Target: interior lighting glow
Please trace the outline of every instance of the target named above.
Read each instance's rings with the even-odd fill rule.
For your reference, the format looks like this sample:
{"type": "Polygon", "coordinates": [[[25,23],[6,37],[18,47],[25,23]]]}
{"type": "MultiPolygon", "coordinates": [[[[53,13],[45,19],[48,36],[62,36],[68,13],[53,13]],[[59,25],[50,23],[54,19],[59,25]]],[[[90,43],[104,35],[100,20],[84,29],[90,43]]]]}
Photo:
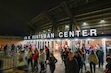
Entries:
{"type": "Polygon", "coordinates": [[[64,39],[67,41],[68,41],[68,39],[64,39]]]}
{"type": "Polygon", "coordinates": [[[50,39],[50,41],[53,41],[53,39],[50,39]]]}
{"type": "Polygon", "coordinates": [[[104,41],[108,39],[104,38],[102,38],[103,41],[104,39],[104,41]]]}
{"type": "Polygon", "coordinates": [[[47,41],[46,38],[45,41],[47,41]]]}
{"type": "Polygon", "coordinates": [[[85,21],[83,24],[84,26],[88,25],[85,21]]]}
{"type": "Polygon", "coordinates": [[[94,39],[90,39],[93,41],[94,41],[94,39]]]}
{"type": "Polygon", "coordinates": [[[85,39],[88,40],[88,41],[92,39],[90,38],[85,39]]]}
{"type": "Polygon", "coordinates": [[[46,32],[44,29],[43,32],[46,32]]]}
{"type": "Polygon", "coordinates": [[[105,20],[102,20],[98,23],[105,23],[105,20]]]}
{"type": "Polygon", "coordinates": [[[48,29],[49,32],[52,30],[48,29]]]}
{"type": "Polygon", "coordinates": [[[69,25],[66,25],[65,28],[69,28],[69,25]]]}
{"type": "Polygon", "coordinates": [[[78,38],[76,38],[75,41],[78,41],[78,38]]]}
{"type": "Polygon", "coordinates": [[[60,39],[57,39],[57,41],[60,41],[60,39]]]}

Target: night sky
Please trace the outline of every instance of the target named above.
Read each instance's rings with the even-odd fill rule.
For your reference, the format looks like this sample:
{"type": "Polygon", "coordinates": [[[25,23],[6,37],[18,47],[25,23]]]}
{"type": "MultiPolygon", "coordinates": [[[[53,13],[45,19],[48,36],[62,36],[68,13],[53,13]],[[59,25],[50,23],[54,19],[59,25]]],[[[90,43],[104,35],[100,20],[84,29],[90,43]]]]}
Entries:
{"type": "Polygon", "coordinates": [[[27,23],[28,22],[33,18],[43,11],[45,11],[56,6],[60,4],[62,0],[1,0],[0,3],[0,35],[12,35],[10,36],[14,35],[15,37],[15,35],[19,36],[23,36],[27,34],[24,30],[27,23]]]}

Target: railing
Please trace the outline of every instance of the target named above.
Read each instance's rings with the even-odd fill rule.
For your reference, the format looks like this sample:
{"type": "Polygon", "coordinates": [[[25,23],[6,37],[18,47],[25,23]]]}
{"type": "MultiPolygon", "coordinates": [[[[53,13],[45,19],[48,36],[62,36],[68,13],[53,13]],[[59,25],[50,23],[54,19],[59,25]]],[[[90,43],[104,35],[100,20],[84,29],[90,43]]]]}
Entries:
{"type": "Polygon", "coordinates": [[[4,54],[5,53],[1,51],[0,54],[0,60],[4,61],[3,62],[3,64],[1,70],[7,70],[16,68],[17,64],[18,64],[17,61],[17,56],[14,52],[12,55],[10,55],[6,54],[8,55],[4,54]]]}

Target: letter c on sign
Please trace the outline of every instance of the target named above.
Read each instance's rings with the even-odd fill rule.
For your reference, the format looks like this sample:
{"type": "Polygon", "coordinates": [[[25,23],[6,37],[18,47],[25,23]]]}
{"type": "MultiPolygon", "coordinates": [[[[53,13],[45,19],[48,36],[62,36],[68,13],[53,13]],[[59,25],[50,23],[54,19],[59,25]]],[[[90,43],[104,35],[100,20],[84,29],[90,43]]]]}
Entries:
{"type": "Polygon", "coordinates": [[[62,38],[63,36],[63,32],[59,32],[59,37],[62,38]]]}

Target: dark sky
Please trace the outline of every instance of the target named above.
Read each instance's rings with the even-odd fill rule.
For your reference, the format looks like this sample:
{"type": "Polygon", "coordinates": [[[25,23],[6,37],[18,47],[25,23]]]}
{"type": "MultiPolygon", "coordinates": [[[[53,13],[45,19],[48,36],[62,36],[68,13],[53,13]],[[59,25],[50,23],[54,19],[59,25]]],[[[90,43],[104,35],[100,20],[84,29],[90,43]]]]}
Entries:
{"type": "Polygon", "coordinates": [[[28,22],[37,15],[41,12],[47,10],[56,6],[60,4],[62,0],[1,0],[0,3],[0,35],[17,35],[22,36],[26,34],[24,31],[25,26],[27,22],[28,22]]]}

